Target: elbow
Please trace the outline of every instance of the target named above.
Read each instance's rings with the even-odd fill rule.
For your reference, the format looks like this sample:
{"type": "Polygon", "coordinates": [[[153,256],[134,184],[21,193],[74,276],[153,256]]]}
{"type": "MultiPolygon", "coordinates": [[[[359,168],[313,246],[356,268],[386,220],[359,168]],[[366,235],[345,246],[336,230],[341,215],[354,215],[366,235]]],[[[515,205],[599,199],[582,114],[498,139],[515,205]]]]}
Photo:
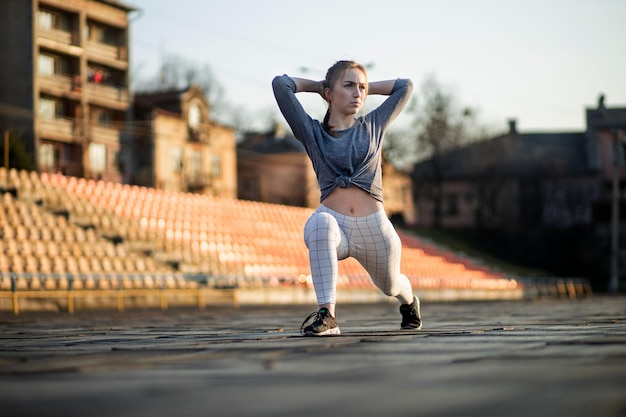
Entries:
{"type": "Polygon", "coordinates": [[[405,87],[408,91],[409,93],[412,92],[414,85],[412,80],[407,78],[407,79],[403,80],[405,81],[405,87]]]}
{"type": "Polygon", "coordinates": [[[276,91],[279,87],[280,89],[281,82],[280,78],[282,77],[280,76],[276,76],[272,79],[272,83],[271,84],[274,91],[276,91]]]}
{"type": "Polygon", "coordinates": [[[275,92],[282,90],[290,90],[295,93],[295,84],[293,80],[285,74],[283,75],[279,75],[274,77],[272,81],[272,87],[275,92]]]}
{"type": "Polygon", "coordinates": [[[398,79],[398,80],[394,88],[394,89],[403,90],[405,95],[409,97],[412,93],[413,89],[413,84],[412,80],[408,78],[403,78],[405,79],[398,79]]]}

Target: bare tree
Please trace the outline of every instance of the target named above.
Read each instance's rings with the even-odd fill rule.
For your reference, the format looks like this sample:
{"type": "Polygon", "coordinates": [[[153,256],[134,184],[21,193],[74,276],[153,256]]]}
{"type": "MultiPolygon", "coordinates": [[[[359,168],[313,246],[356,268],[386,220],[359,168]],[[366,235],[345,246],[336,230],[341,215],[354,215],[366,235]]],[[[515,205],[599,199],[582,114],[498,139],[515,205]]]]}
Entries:
{"type": "Polygon", "coordinates": [[[410,132],[403,130],[391,130],[386,133],[384,142],[383,143],[383,150],[386,160],[396,168],[403,171],[407,170],[415,162],[417,153],[417,143],[413,138],[410,132]]]}
{"type": "Polygon", "coordinates": [[[433,209],[433,216],[435,227],[440,226],[443,207],[443,180],[452,158],[446,157],[453,150],[475,139],[471,132],[478,131],[475,127],[475,111],[469,108],[462,108],[458,106],[455,97],[450,93],[445,91],[434,76],[428,76],[422,85],[421,92],[421,105],[416,106],[413,127],[415,131],[415,148],[417,152],[416,159],[423,159],[429,161],[432,178],[432,186],[429,192],[434,202],[433,209]]]}
{"type": "Polygon", "coordinates": [[[201,89],[204,94],[211,105],[211,109],[214,115],[220,115],[222,108],[226,106],[223,100],[223,89],[214,74],[213,70],[208,64],[190,60],[178,55],[172,54],[163,57],[162,61],[157,73],[148,78],[136,81],[134,89],[138,91],[150,91],[172,89],[182,89],[194,85],[201,89]]]}

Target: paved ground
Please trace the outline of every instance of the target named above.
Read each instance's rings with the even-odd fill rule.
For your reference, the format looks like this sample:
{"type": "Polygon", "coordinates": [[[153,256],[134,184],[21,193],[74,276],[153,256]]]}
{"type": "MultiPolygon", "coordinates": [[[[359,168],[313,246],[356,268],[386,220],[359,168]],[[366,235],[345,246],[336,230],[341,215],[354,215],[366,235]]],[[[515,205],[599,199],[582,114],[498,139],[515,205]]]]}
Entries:
{"type": "Polygon", "coordinates": [[[626,416],[626,297],[594,297],[573,301],[548,300],[441,303],[423,305],[424,329],[413,333],[398,332],[399,315],[394,304],[344,305],[337,310],[343,336],[324,338],[304,338],[297,333],[301,322],[311,310],[305,306],[249,307],[220,309],[123,312],[80,312],[74,315],[33,313],[18,316],[0,315],[0,413],[5,416],[283,416],[534,416],[626,416]]]}

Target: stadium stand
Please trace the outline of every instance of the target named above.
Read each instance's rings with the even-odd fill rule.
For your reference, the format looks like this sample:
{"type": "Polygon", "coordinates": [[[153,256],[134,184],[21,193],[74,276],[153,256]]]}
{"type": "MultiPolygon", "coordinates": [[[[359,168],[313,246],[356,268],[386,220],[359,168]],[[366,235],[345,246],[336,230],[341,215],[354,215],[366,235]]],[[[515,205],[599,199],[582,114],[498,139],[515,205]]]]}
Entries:
{"type": "MultiPolygon", "coordinates": [[[[311,287],[307,251],[302,238],[302,229],[312,209],[248,201],[225,199],[199,194],[166,192],[154,189],[54,174],[0,169],[0,234],[0,291],[88,290],[194,289],[200,286],[214,289],[295,286],[311,287]]],[[[400,231],[403,246],[402,269],[417,289],[456,288],[497,291],[512,290],[520,284],[515,280],[400,231]]],[[[339,288],[374,288],[368,276],[354,258],[340,262],[339,288]]]]}

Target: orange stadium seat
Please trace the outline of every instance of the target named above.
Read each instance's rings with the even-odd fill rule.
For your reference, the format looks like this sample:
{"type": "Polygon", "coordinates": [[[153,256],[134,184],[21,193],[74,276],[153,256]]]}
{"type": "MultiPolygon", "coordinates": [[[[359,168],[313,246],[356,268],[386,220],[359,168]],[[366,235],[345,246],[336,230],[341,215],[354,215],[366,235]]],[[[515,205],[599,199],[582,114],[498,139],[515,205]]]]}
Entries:
{"type": "MultiPolygon", "coordinates": [[[[0,271],[69,274],[114,274],[140,273],[144,281],[128,277],[119,279],[119,284],[126,288],[141,286],[171,285],[169,280],[150,274],[183,272],[202,273],[217,278],[221,276],[244,277],[252,282],[263,282],[282,285],[310,275],[307,251],[302,238],[303,227],[313,209],[228,199],[187,193],[166,192],[147,188],[45,173],[39,174],[13,170],[0,170],[0,180],[12,180],[27,193],[40,195],[43,205],[4,194],[0,200],[0,219],[2,239],[0,243],[0,271]],[[66,215],[53,214],[66,209],[66,215]],[[108,240],[118,237],[115,244],[108,240]]],[[[456,286],[491,285],[503,276],[412,236],[399,232],[403,244],[402,271],[418,286],[452,285],[456,286]]],[[[340,262],[341,286],[371,286],[371,282],[361,266],[353,258],[340,262]]],[[[94,278],[86,275],[82,280],[76,278],[72,286],[96,287],[94,278]]],[[[176,287],[188,285],[176,274],[176,287]]]]}

